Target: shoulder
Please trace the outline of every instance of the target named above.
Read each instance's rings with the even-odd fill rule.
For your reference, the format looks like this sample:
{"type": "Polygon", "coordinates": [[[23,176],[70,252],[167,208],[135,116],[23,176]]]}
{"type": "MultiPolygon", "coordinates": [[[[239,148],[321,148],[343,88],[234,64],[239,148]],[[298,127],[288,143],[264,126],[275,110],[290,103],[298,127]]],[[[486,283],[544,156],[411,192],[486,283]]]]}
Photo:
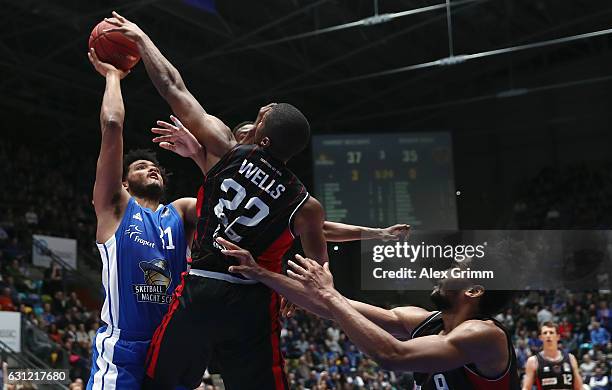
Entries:
{"type": "Polygon", "coordinates": [[[507,351],[508,347],[508,340],[505,332],[491,320],[469,320],[464,322],[448,333],[447,337],[454,344],[468,350],[474,350],[489,351],[493,355],[499,355],[499,353],[507,351]],[[481,347],[486,346],[486,348],[481,347]]]}
{"type": "Polygon", "coordinates": [[[416,306],[403,306],[391,309],[391,311],[402,324],[404,328],[408,333],[409,336],[412,336],[414,331],[421,327],[425,322],[427,320],[438,312],[432,312],[420,307],[416,306]]]}
{"type": "Polygon", "coordinates": [[[578,367],[578,362],[576,358],[572,353],[568,353],[568,357],[570,361],[570,362],[574,367],[578,367]]]}
{"type": "Polygon", "coordinates": [[[172,202],[171,205],[180,212],[188,210],[196,206],[197,200],[198,199],[190,197],[186,197],[184,198],[180,198],[172,202]]]}
{"type": "Polygon", "coordinates": [[[296,212],[294,220],[294,224],[297,235],[309,230],[309,228],[314,226],[322,228],[324,220],[324,210],[320,203],[313,197],[305,194],[307,198],[299,207],[296,212]]]}
{"type": "Polygon", "coordinates": [[[526,368],[530,368],[533,369],[537,368],[538,364],[538,361],[537,354],[534,354],[527,359],[526,364],[526,368]]]}
{"type": "Polygon", "coordinates": [[[196,218],[195,211],[197,202],[197,198],[188,197],[180,198],[172,202],[171,204],[178,212],[180,217],[185,221],[189,221],[196,218]]]}

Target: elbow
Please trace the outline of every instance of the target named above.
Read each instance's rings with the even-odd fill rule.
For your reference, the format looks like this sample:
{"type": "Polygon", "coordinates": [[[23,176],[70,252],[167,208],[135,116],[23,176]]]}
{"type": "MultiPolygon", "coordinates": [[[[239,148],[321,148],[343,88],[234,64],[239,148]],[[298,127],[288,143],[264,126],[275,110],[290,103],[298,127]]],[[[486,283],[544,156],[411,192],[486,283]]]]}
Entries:
{"type": "Polygon", "coordinates": [[[401,355],[397,351],[393,350],[391,351],[374,351],[372,357],[382,369],[387,370],[394,370],[398,368],[398,364],[401,360],[401,355]]]}
{"type": "Polygon", "coordinates": [[[110,131],[121,131],[123,127],[123,121],[124,120],[120,119],[119,115],[110,115],[103,117],[101,121],[102,127],[103,132],[110,131]]]}

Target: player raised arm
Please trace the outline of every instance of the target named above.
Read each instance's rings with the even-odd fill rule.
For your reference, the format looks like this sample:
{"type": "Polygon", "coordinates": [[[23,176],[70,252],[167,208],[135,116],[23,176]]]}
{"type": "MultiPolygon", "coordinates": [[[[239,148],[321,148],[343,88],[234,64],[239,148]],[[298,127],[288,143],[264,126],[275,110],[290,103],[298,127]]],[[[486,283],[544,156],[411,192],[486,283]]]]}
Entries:
{"type": "Polygon", "coordinates": [[[96,169],[96,178],[94,186],[93,201],[98,222],[96,238],[98,242],[104,242],[110,238],[117,228],[121,217],[129,199],[129,195],[122,185],[123,140],[122,136],[124,117],[124,106],[121,93],[120,80],[129,73],[121,71],[109,64],[100,61],[96,55],[94,49],[90,49],[87,56],[94,67],[106,80],[106,85],[100,113],[101,139],[101,147],[96,169]]]}
{"type": "Polygon", "coordinates": [[[162,54],[152,41],[136,24],[131,22],[117,13],[113,12],[114,18],[106,18],[105,20],[116,27],[106,31],[113,32],[119,32],[136,42],[148,75],[161,96],[167,101],[175,115],[179,117],[192,132],[201,145],[206,147],[208,168],[212,167],[236,142],[229,128],[220,120],[212,115],[208,114],[187,88],[179,72],[162,54]]]}

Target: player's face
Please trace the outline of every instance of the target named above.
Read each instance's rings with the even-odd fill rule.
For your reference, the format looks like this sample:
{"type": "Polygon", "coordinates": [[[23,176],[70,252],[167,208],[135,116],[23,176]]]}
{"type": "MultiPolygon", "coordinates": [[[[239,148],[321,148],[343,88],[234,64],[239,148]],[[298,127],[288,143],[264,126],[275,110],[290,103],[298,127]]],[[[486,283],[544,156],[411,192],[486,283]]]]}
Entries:
{"type": "Polygon", "coordinates": [[[265,144],[269,143],[269,139],[264,130],[266,122],[266,119],[271,111],[275,109],[274,108],[273,106],[271,109],[264,113],[261,122],[255,131],[255,138],[254,143],[257,144],[261,144],[263,140],[265,144]]]}
{"type": "Polygon", "coordinates": [[[235,133],[235,137],[238,143],[242,143],[242,142],[253,128],[255,124],[247,124],[237,129],[235,133]]]}
{"type": "Polygon", "coordinates": [[[138,160],[129,165],[128,169],[127,182],[129,191],[132,195],[145,197],[151,199],[160,199],[163,194],[164,188],[163,178],[159,168],[152,162],[147,160],[146,160],[138,160]]]}
{"type": "Polygon", "coordinates": [[[540,338],[540,340],[546,344],[554,344],[556,345],[560,338],[560,336],[557,332],[556,328],[553,327],[543,326],[541,330],[539,338],[540,338]]]}

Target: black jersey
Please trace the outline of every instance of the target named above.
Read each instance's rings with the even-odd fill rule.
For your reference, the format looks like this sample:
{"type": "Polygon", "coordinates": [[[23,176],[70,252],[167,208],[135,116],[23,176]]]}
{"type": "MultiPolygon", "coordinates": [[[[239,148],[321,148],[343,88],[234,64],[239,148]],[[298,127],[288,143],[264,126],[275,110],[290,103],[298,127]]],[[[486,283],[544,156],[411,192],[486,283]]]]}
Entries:
{"type": "MultiPolygon", "coordinates": [[[[280,161],[271,156],[266,150],[256,145],[238,145],[228,152],[221,159],[207,174],[198,194],[197,208],[198,218],[196,234],[192,251],[192,268],[201,270],[227,274],[229,266],[238,262],[234,259],[220,253],[221,248],[214,238],[220,236],[250,251],[253,256],[261,266],[280,273],[282,255],[289,249],[294,238],[292,230],[292,220],[295,213],[308,198],[308,194],[304,186],[296,176],[280,161]]],[[[233,274],[234,278],[242,276],[233,274]]]]}
{"type": "MultiPolygon", "coordinates": [[[[500,323],[493,319],[489,318],[477,318],[483,320],[490,320],[503,330],[506,335],[510,357],[506,372],[497,378],[488,378],[479,373],[474,365],[470,364],[451,370],[443,372],[423,373],[414,373],[415,385],[415,389],[426,390],[520,390],[520,386],[515,353],[510,336],[507,331],[500,323]]],[[[444,325],[441,312],[435,312],[412,331],[411,338],[414,338],[431,335],[437,335],[444,329],[444,325]]]]}
{"type": "Polygon", "coordinates": [[[557,361],[552,361],[546,358],[540,353],[536,354],[538,365],[536,383],[538,390],[552,390],[573,389],[574,375],[570,359],[569,354],[562,352],[562,359],[557,361]]]}

